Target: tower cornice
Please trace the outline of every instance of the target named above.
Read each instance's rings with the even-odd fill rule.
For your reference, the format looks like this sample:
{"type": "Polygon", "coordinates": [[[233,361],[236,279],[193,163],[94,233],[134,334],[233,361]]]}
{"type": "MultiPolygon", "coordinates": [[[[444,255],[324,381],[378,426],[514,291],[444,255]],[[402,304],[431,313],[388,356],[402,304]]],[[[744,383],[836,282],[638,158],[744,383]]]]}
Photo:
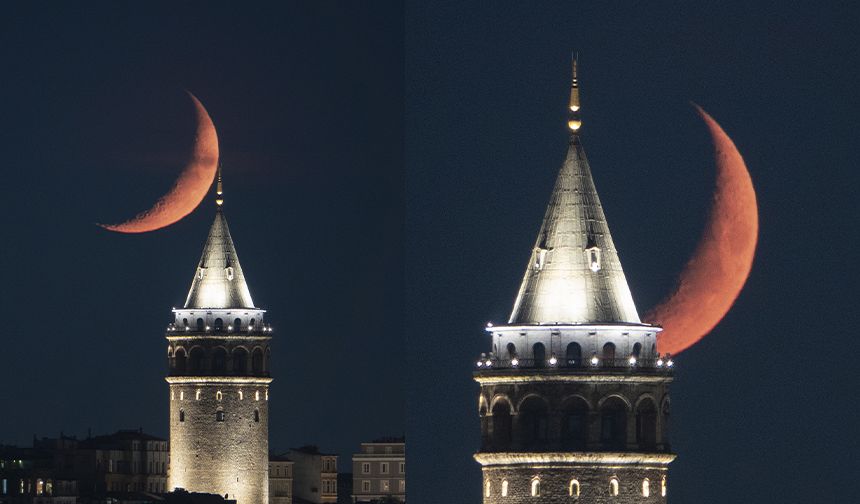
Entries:
{"type": "Polygon", "coordinates": [[[641,372],[607,371],[602,370],[598,372],[589,370],[585,372],[565,369],[546,369],[541,372],[534,369],[524,370],[512,368],[494,370],[474,371],[473,376],[474,380],[482,385],[541,383],[641,383],[668,384],[674,380],[671,371],[653,372],[645,374],[641,372]]]}
{"type": "Polygon", "coordinates": [[[226,384],[232,385],[239,384],[265,385],[271,383],[273,379],[269,377],[233,376],[169,376],[164,378],[170,384],[192,384],[203,385],[226,384]]]}
{"type": "Polygon", "coordinates": [[[628,468],[632,465],[655,465],[660,466],[669,464],[676,458],[676,454],[670,453],[605,452],[481,452],[474,454],[475,460],[484,466],[521,465],[525,464],[532,468],[536,468],[542,465],[546,467],[559,467],[554,464],[590,464],[604,466],[615,464],[619,467],[628,468]]]}

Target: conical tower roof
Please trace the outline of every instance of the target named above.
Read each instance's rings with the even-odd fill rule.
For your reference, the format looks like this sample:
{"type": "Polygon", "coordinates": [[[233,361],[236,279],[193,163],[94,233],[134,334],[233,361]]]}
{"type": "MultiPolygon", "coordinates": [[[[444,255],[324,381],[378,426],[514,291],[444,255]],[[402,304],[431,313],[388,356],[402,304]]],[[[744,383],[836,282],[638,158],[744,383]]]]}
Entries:
{"type": "Polygon", "coordinates": [[[527,325],[544,324],[636,323],[640,321],[610,233],[578,132],[580,127],[578,84],[576,78],[576,63],[574,59],[570,109],[573,114],[569,123],[571,134],[567,156],[561,168],[537,239],[509,320],[510,324],[527,325]]]}
{"type": "Polygon", "coordinates": [[[255,308],[253,303],[222,208],[219,204],[215,218],[210,230],[200,261],[184,306],[186,308],[255,308]]]}

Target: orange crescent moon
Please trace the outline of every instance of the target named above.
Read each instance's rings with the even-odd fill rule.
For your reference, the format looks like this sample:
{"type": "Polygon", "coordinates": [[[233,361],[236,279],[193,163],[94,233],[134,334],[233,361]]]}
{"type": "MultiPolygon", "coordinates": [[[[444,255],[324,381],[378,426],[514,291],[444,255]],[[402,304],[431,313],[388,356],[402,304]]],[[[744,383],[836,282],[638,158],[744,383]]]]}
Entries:
{"type": "Polygon", "coordinates": [[[142,212],[124,223],[112,225],[98,224],[107,230],[124,233],[141,233],[156,230],[170,225],[185,217],[197,207],[206,195],[215,177],[219,155],[217,134],[211,118],[199,100],[192,94],[188,92],[196,111],[197,126],[194,145],[190,160],[169,192],[163,196],[148,210],[142,212]]]}
{"type": "Polygon", "coordinates": [[[715,120],[700,107],[693,104],[709,129],[715,149],[716,185],[707,223],[693,256],[684,267],[674,291],[644,317],[647,322],[663,326],[664,330],[658,335],[657,346],[659,352],[677,354],[698,342],[715,327],[730,309],[743,287],[752,267],[758,235],[758,211],[755,192],[750,175],[740,154],[732,141],[715,120]]]}

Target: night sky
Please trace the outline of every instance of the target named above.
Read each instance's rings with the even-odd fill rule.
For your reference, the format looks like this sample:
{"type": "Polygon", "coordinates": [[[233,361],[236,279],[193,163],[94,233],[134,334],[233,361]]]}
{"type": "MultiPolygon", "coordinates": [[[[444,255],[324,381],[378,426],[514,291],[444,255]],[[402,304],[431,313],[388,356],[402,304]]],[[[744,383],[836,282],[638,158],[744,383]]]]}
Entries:
{"type": "Polygon", "coordinates": [[[310,2],[245,6],[198,2],[129,5],[0,6],[0,172],[2,176],[0,316],[0,443],[28,444],[33,436],[84,435],[134,428],[167,437],[166,324],[184,301],[215,211],[210,197],[191,215],[169,228],[143,235],[119,235],[95,226],[130,219],[167,191],[187,160],[195,124],[185,88],[202,100],[218,130],[225,181],[225,212],[253,298],[274,327],[270,445],[275,452],[311,442],[340,455],[342,471],[360,442],[384,435],[408,435],[409,496],[412,503],[480,503],[480,466],[470,457],[480,443],[474,358],[490,347],[483,325],[507,319],[567,145],[566,115],[570,52],[579,51],[584,145],[628,282],[641,315],[667,294],[701,234],[714,179],[713,152],[707,130],[689,103],[698,103],[721,124],[744,156],[758,194],[760,239],[751,276],[733,309],[708,337],[679,356],[672,392],[672,447],[679,456],[670,468],[669,493],[672,503],[847,502],[855,501],[853,475],[858,447],[855,350],[857,282],[857,70],[860,66],[857,11],[820,4],[808,8],[772,1],[751,3],[631,2],[614,9],[578,2],[413,2],[310,2]]]}
{"type": "Polygon", "coordinates": [[[672,445],[679,458],[670,466],[669,495],[674,503],[849,502],[856,500],[852,472],[856,462],[857,380],[853,337],[856,330],[856,208],[851,193],[857,189],[856,117],[857,39],[845,35],[856,24],[857,12],[814,5],[805,11],[776,2],[729,3],[639,2],[608,10],[598,2],[415,3],[410,1],[406,12],[407,320],[411,356],[407,426],[410,461],[409,491],[413,502],[480,503],[480,467],[470,456],[479,445],[478,386],[470,379],[476,357],[491,346],[483,328],[487,321],[504,322],[508,317],[567,145],[566,117],[570,51],[579,50],[584,144],[612,233],[640,315],[666,295],[700,236],[715,176],[709,133],[688,102],[698,103],[722,125],[744,156],[757,191],[761,232],[753,272],[733,309],[709,337],[679,356],[672,392],[672,445]]]}
{"type": "Polygon", "coordinates": [[[33,436],[86,435],[132,428],[167,437],[166,330],[172,307],[184,304],[216,208],[211,196],[187,218],[166,229],[143,235],[119,235],[97,228],[96,222],[118,223],[145,209],[169,189],[188,157],[194,131],[193,109],[183,89],[193,92],[206,107],[218,131],[226,190],[225,212],[254,301],[274,327],[270,445],[275,452],[311,442],[340,455],[343,470],[362,441],[404,433],[403,242],[403,11],[397,3],[294,4],[251,7],[203,2],[163,3],[161,9],[112,3],[25,8],[5,5],[0,13],[0,38],[2,106],[0,150],[3,177],[2,246],[3,279],[0,294],[3,386],[0,390],[0,442],[28,444],[33,436]]]}

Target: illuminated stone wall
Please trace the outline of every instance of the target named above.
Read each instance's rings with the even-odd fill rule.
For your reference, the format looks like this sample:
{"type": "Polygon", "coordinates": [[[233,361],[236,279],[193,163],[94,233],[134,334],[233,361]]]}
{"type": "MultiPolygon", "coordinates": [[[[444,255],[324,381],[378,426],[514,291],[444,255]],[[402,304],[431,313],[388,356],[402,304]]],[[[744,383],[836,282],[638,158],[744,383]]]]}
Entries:
{"type": "Polygon", "coordinates": [[[564,502],[601,503],[666,502],[662,492],[663,479],[674,456],[670,450],[668,430],[669,404],[668,387],[673,378],[670,373],[636,370],[584,369],[494,369],[475,372],[475,378],[481,386],[478,405],[481,422],[481,450],[474,456],[483,467],[482,501],[486,504],[527,502],[531,504],[564,502]],[[570,483],[575,478],[579,484],[579,496],[571,494],[570,483]],[[614,477],[618,481],[618,495],[613,495],[611,482],[614,477]],[[532,495],[532,481],[539,481],[537,495],[532,495]],[[503,497],[503,481],[507,481],[507,495],[503,497]],[[647,492],[642,483],[647,479],[647,492]]]}
{"type": "Polygon", "coordinates": [[[665,503],[667,498],[661,494],[662,479],[666,474],[666,467],[607,467],[599,465],[559,465],[528,464],[521,466],[503,466],[499,467],[487,466],[483,467],[483,504],[559,503],[569,504],[575,502],[592,504],[665,503]],[[610,480],[615,477],[618,482],[618,496],[613,495],[610,480]],[[571,482],[575,478],[579,483],[579,495],[577,498],[575,485],[571,496],[571,482]],[[532,483],[536,478],[539,482],[537,496],[532,495],[532,483]],[[508,481],[507,496],[502,496],[502,481],[508,481]],[[648,478],[648,496],[643,495],[643,481],[648,478]],[[486,482],[490,483],[488,496],[486,482]]]}
{"type": "Polygon", "coordinates": [[[168,483],[170,488],[184,488],[190,491],[220,494],[236,500],[238,504],[268,504],[268,379],[247,378],[244,384],[241,378],[170,377],[170,466],[168,483]],[[223,413],[223,421],[219,421],[219,411],[223,413]]]}

